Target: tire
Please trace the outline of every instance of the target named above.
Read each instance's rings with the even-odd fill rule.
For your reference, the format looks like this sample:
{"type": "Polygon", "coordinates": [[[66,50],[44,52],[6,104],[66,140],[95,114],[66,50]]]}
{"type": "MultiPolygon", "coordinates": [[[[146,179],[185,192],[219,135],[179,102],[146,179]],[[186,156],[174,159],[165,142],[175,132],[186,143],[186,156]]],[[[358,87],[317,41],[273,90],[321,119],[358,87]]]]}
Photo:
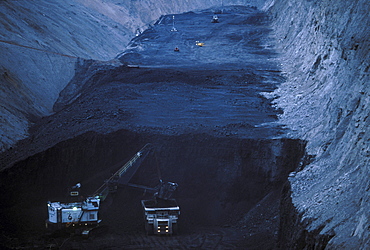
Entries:
{"type": "Polygon", "coordinates": [[[173,223],[172,226],[172,233],[173,235],[177,235],[178,233],[178,224],[177,223],[173,223]]]}
{"type": "Polygon", "coordinates": [[[145,227],[147,235],[153,235],[154,233],[153,225],[152,225],[147,222],[145,222],[145,227]]]}

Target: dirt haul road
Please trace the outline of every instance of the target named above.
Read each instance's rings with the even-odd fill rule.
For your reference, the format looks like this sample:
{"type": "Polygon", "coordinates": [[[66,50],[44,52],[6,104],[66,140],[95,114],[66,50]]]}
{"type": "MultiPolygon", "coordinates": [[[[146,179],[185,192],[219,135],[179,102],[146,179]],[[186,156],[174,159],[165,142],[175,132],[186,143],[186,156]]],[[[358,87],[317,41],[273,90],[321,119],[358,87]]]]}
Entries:
{"type": "Polygon", "coordinates": [[[117,57],[122,64],[115,61],[101,62],[90,60],[86,61],[82,60],[77,64],[75,76],[61,93],[54,107],[56,113],[42,119],[31,128],[29,138],[21,142],[19,150],[10,151],[2,155],[2,166],[8,167],[18,160],[51,147],[57,143],[89,131],[107,133],[123,129],[140,132],[151,132],[169,135],[177,135],[187,133],[205,133],[218,137],[230,136],[240,138],[275,138],[284,133],[284,128],[274,124],[280,111],[273,108],[269,100],[265,99],[260,93],[273,91],[284,79],[276,62],[276,54],[272,48],[272,41],[269,36],[270,29],[266,15],[252,8],[242,7],[225,7],[222,14],[218,14],[219,23],[212,23],[213,10],[164,16],[152,27],[133,39],[128,46],[127,50],[117,57]],[[195,45],[198,40],[203,46],[195,45]],[[176,46],[181,51],[175,52],[176,46]]]}
{"type": "MultiPolygon", "coordinates": [[[[276,148],[288,150],[297,146],[294,142],[276,142],[272,138],[283,138],[284,129],[274,124],[277,119],[277,112],[260,93],[273,91],[283,79],[276,63],[276,55],[271,48],[270,27],[266,16],[252,7],[225,7],[218,13],[219,23],[211,23],[215,10],[209,10],[164,16],[153,26],[132,40],[127,49],[111,62],[80,61],[76,69],[76,75],[60,95],[55,107],[56,113],[37,122],[30,131],[30,138],[23,140],[14,148],[1,155],[2,165],[11,169],[1,172],[2,188],[9,190],[8,204],[3,206],[2,215],[4,223],[15,232],[31,236],[33,244],[45,245],[45,242],[66,248],[81,249],[109,248],[116,249],[185,249],[189,248],[214,249],[257,247],[270,248],[276,243],[278,223],[278,187],[273,185],[282,181],[273,175],[278,170],[266,170],[260,166],[284,165],[292,164],[290,171],[294,169],[294,159],[288,164],[277,152],[276,148]],[[101,212],[103,229],[87,240],[76,237],[69,238],[37,239],[31,234],[45,218],[45,197],[55,197],[62,194],[68,186],[79,182],[93,191],[119,163],[123,162],[145,143],[153,142],[171,150],[164,150],[158,155],[162,164],[171,166],[163,174],[168,180],[180,183],[179,201],[182,211],[178,235],[171,237],[158,237],[145,235],[139,203],[143,196],[142,191],[127,189],[123,190],[118,199],[101,212]],[[21,217],[24,211],[31,215],[20,229],[5,213],[21,217]],[[228,161],[233,165],[248,166],[253,174],[244,169],[232,170],[226,168],[228,161]],[[119,156],[115,155],[122,150],[123,140],[128,151],[119,156]],[[15,201],[22,198],[22,206],[16,206],[15,201]],[[12,172],[11,165],[23,159],[12,168],[21,170],[12,172]],[[25,223],[31,224],[36,228],[26,229],[25,223]],[[96,145],[93,151],[87,152],[90,145],[96,145]],[[252,208],[262,202],[266,207],[252,208]],[[21,172],[27,173],[28,177],[21,176],[21,172]],[[101,158],[95,158],[101,152],[101,158]]],[[[150,175],[141,173],[142,177],[136,177],[136,181],[148,181],[150,175]]],[[[6,237],[7,245],[16,245],[19,241],[6,237]]],[[[288,170],[280,172],[286,175],[288,170]]]]}

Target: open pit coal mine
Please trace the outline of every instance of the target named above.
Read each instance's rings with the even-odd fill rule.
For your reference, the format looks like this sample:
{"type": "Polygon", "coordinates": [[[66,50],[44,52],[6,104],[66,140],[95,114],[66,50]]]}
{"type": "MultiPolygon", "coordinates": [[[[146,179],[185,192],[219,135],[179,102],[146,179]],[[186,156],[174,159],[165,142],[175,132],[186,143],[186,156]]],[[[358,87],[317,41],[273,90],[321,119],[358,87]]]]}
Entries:
{"type": "MultiPolygon", "coordinates": [[[[284,111],[273,103],[277,97],[270,95],[288,80],[280,64],[281,56],[275,49],[272,12],[261,11],[255,7],[238,5],[213,8],[161,16],[144,30],[138,30],[126,47],[108,60],[96,60],[81,56],[75,57],[49,51],[46,45],[40,49],[29,45],[17,49],[39,54],[49,53],[48,58],[63,57],[75,70],[52,103],[53,112],[43,116],[40,111],[19,112],[31,123],[27,134],[0,154],[1,169],[0,174],[0,248],[5,249],[324,249],[335,235],[334,231],[321,232],[325,225],[313,230],[305,228],[310,222],[302,219],[302,214],[293,203],[291,184],[288,180],[315,160],[315,156],[307,151],[307,140],[289,136],[290,128],[277,121],[284,111]],[[89,196],[149,142],[153,149],[140,164],[129,182],[138,186],[121,186],[102,203],[99,212],[100,224],[85,237],[70,228],[54,230],[44,227],[48,216],[47,202],[64,200],[71,186],[80,183],[82,196],[89,196]],[[151,198],[152,194],[140,186],[154,187],[161,179],[179,184],[174,196],[181,210],[176,234],[163,236],[147,235],[141,200],[151,198]]],[[[19,79],[7,72],[2,79],[17,86],[19,79]]],[[[37,31],[43,35],[49,26],[41,24],[37,31]]],[[[13,42],[5,45],[18,47],[18,43],[13,42]]],[[[192,7],[206,7],[200,4],[192,7]]]]}

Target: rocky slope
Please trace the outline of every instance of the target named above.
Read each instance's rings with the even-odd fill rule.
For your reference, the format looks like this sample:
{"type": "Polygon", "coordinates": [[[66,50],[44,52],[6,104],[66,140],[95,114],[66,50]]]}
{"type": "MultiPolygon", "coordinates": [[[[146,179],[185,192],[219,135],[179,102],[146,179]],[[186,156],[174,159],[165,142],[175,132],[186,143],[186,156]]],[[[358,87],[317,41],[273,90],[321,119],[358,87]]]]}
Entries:
{"type": "MultiPolygon", "coordinates": [[[[103,1],[93,0],[67,0],[62,2],[55,0],[26,1],[0,0],[0,92],[2,97],[0,103],[0,151],[10,147],[17,141],[27,136],[29,126],[35,118],[51,114],[53,105],[58,96],[73,76],[78,58],[101,60],[110,60],[123,51],[138,30],[143,31],[163,14],[174,13],[179,13],[196,9],[203,9],[216,5],[220,5],[221,1],[217,0],[198,1],[194,0],[182,1],[156,1],[146,0],[130,1],[108,0],[103,1]]],[[[230,2],[234,4],[247,4],[258,1],[239,0],[230,2]]],[[[222,1],[226,4],[231,1],[222,1]]]]}
{"type": "Polygon", "coordinates": [[[293,204],[302,217],[308,231],[334,236],[327,247],[333,249],[368,248],[370,244],[369,229],[369,159],[370,155],[369,138],[369,49],[370,45],[369,20],[370,3],[366,0],[350,1],[300,1],[288,0],[284,1],[272,1],[269,10],[274,20],[274,29],[279,49],[283,57],[282,64],[287,80],[274,94],[276,105],[285,111],[280,117],[280,122],[292,129],[291,136],[308,140],[307,153],[314,157],[313,162],[290,178],[293,204]]]}

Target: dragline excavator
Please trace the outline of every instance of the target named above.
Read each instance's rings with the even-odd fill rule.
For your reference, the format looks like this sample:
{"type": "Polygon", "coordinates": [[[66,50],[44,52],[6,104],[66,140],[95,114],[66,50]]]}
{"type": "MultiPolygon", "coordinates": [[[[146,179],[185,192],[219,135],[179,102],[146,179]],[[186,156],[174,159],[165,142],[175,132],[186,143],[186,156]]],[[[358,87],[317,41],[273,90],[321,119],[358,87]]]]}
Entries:
{"type": "Polygon", "coordinates": [[[80,192],[81,185],[79,182],[69,190],[68,201],[56,201],[47,203],[48,209],[48,218],[46,221],[46,227],[54,229],[72,228],[77,230],[87,237],[91,230],[98,226],[101,221],[99,218],[99,210],[101,202],[104,202],[108,195],[116,192],[119,186],[124,185],[145,189],[147,191],[152,191],[154,194],[152,199],[141,201],[144,210],[145,228],[148,234],[172,234],[176,232],[177,224],[177,220],[180,213],[180,209],[172,195],[177,188],[177,184],[172,182],[162,182],[159,173],[160,183],[154,188],[139,185],[129,184],[130,180],[136,172],[142,162],[154,148],[151,144],[147,144],[108,179],[91,195],[84,199],[81,199],[80,192]]]}

